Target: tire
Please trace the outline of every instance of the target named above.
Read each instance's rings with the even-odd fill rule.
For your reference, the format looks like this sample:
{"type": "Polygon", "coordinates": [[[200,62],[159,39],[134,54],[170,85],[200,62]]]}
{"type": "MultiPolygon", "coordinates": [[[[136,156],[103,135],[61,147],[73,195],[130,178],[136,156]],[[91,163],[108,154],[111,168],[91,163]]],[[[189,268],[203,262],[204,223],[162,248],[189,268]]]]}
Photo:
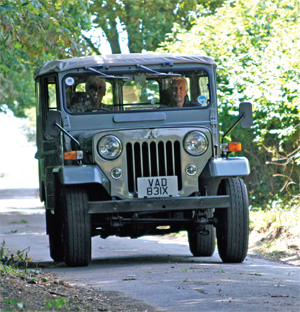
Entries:
{"type": "Polygon", "coordinates": [[[86,191],[80,186],[64,186],[62,193],[62,205],[63,227],[64,260],[68,267],[83,266],[87,266],[91,260],[91,218],[87,211],[88,209],[88,197],[86,191]]]}
{"type": "MultiPolygon", "coordinates": [[[[213,225],[208,225],[204,226],[204,231],[208,231],[208,235],[204,235],[199,232],[195,231],[188,231],[188,235],[189,247],[192,254],[196,257],[208,257],[212,256],[215,250],[216,233],[215,229],[213,225]]],[[[207,213],[207,217],[211,217],[213,216],[213,212],[210,208],[207,213]]]]}
{"type": "Polygon", "coordinates": [[[231,201],[231,208],[225,209],[216,209],[215,215],[218,220],[216,228],[218,251],[221,258],[224,263],[242,263],[247,254],[249,230],[249,220],[248,199],[247,190],[243,180],[236,178],[228,178],[221,181],[218,192],[219,195],[230,195],[231,201]]]}
{"type": "Polygon", "coordinates": [[[61,222],[60,218],[56,215],[52,214],[50,210],[46,210],[46,221],[48,234],[49,238],[50,256],[54,261],[59,262],[64,261],[63,248],[62,233],[61,222]]]}

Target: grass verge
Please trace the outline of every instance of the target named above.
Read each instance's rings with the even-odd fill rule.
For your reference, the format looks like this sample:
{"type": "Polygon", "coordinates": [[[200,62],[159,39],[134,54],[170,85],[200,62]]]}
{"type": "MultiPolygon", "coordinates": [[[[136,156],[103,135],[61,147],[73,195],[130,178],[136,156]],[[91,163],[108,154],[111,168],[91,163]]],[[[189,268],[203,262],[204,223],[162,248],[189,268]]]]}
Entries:
{"type": "Polygon", "coordinates": [[[295,205],[289,209],[284,209],[275,204],[272,208],[267,210],[256,209],[250,210],[250,225],[249,248],[249,255],[271,260],[279,261],[298,266],[300,265],[300,229],[299,225],[300,217],[300,205],[295,205]]]}
{"type": "Polygon", "coordinates": [[[5,241],[0,248],[0,312],[21,311],[53,311],[72,312],[78,311],[137,312],[145,311],[152,312],[156,312],[157,309],[146,304],[144,302],[125,297],[121,293],[115,292],[105,292],[93,287],[86,288],[75,285],[58,278],[57,275],[51,272],[47,273],[36,267],[38,265],[30,261],[26,251],[18,251],[16,255],[5,255],[4,250],[5,241]]]}

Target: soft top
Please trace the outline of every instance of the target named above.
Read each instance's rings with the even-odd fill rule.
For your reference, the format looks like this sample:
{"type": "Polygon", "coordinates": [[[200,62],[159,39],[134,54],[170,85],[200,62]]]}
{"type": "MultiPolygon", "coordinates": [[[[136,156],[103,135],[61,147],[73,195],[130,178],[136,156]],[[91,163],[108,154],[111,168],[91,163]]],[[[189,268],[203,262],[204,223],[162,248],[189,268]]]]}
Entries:
{"type": "Polygon", "coordinates": [[[210,57],[197,55],[198,54],[185,54],[163,53],[148,53],[115,54],[107,55],[103,55],[80,57],[60,60],[52,61],[46,63],[36,69],[34,74],[34,78],[38,77],[38,76],[50,73],[67,71],[67,70],[80,68],[87,67],[97,67],[102,65],[117,66],[144,65],[144,66],[156,64],[171,63],[175,64],[178,63],[196,63],[212,65],[217,65],[210,57]]]}

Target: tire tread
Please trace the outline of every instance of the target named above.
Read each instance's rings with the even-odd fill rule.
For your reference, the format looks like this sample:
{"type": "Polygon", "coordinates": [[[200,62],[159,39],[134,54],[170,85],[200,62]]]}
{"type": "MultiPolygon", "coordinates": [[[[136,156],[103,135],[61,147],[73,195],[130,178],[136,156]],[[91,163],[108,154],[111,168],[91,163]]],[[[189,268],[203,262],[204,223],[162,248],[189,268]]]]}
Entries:
{"type": "Polygon", "coordinates": [[[88,200],[86,192],[80,186],[66,186],[63,191],[64,201],[64,241],[64,260],[68,266],[87,266],[91,260],[91,224],[90,217],[87,212],[87,206],[88,200]]]}
{"type": "Polygon", "coordinates": [[[222,194],[231,196],[231,208],[225,210],[218,209],[216,214],[221,223],[217,228],[217,237],[219,254],[224,263],[241,263],[245,258],[247,253],[248,245],[249,218],[248,205],[248,199],[246,187],[242,179],[236,178],[229,178],[222,181],[220,191],[222,194]]]}

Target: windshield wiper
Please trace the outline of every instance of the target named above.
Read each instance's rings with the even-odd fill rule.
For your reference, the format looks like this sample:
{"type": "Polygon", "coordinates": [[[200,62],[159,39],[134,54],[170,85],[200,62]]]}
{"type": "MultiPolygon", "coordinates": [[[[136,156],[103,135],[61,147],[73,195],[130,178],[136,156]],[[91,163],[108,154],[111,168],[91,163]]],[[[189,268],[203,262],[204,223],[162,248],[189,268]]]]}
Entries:
{"type": "Polygon", "coordinates": [[[153,75],[156,74],[154,75],[165,76],[181,76],[180,74],[166,73],[162,73],[154,70],[143,65],[137,64],[136,66],[137,68],[141,68],[153,73],[153,75]]]}
{"type": "Polygon", "coordinates": [[[87,70],[90,70],[91,71],[99,74],[105,77],[106,78],[121,79],[131,79],[128,77],[123,77],[119,76],[121,77],[118,76],[108,75],[104,73],[94,69],[91,67],[83,67],[87,70]]]}

